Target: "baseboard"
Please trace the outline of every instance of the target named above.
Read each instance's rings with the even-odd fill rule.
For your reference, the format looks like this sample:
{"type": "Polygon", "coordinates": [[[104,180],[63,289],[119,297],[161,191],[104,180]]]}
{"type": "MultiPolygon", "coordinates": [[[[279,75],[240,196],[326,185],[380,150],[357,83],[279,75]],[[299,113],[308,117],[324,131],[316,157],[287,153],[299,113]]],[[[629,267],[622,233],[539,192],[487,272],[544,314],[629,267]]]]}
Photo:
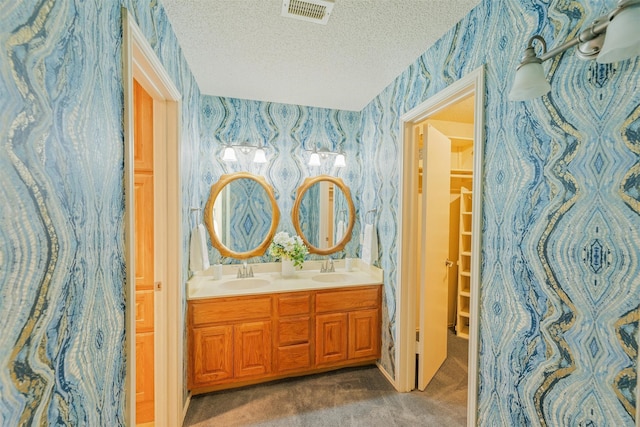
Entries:
{"type": "Polygon", "coordinates": [[[393,386],[398,392],[399,390],[399,389],[394,378],[390,375],[382,365],[378,362],[376,362],[376,365],[380,371],[385,377],[393,386]]]}
{"type": "Polygon", "coordinates": [[[183,409],[181,421],[181,425],[184,424],[184,421],[186,417],[186,415],[188,411],[191,399],[192,396],[190,392],[189,392],[185,401],[185,403],[183,409]]]}

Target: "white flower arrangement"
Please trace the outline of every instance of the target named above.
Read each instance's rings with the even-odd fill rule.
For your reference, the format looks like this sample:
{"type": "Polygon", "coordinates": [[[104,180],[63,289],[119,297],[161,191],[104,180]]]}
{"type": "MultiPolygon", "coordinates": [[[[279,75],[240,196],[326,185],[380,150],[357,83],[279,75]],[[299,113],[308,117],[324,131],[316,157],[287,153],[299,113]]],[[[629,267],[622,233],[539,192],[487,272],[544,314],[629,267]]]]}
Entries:
{"type": "Polygon", "coordinates": [[[291,236],[286,232],[278,232],[274,237],[270,246],[269,247],[269,254],[278,259],[286,259],[294,261],[294,267],[301,267],[304,262],[305,255],[308,253],[308,249],[301,238],[297,235],[291,236]]]}

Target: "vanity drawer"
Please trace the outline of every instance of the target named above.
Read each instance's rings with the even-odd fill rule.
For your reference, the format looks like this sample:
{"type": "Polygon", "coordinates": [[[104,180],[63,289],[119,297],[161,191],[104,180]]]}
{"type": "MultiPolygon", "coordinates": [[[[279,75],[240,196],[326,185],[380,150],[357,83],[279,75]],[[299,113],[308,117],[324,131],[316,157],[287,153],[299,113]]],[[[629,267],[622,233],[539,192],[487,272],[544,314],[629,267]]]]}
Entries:
{"type": "Polygon", "coordinates": [[[283,372],[303,369],[307,369],[311,367],[311,353],[310,344],[302,344],[277,348],[276,351],[276,370],[279,372],[283,372]]]}
{"type": "Polygon", "coordinates": [[[310,317],[305,317],[288,319],[280,319],[278,322],[278,346],[285,346],[302,343],[309,342],[310,336],[310,317]]]}
{"type": "Polygon", "coordinates": [[[345,311],[369,308],[375,308],[379,305],[380,286],[373,287],[363,287],[355,289],[332,291],[321,291],[316,294],[316,313],[339,311],[345,311]]]}
{"type": "Polygon", "coordinates": [[[311,298],[312,294],[308,292],[301,292],[293,294],[286,294],[277,296],[277,311],[280,316],[291,316],[296,315],[309,314],[311,309],[311,298]]]}
{"type": "Polygon", "coordinates": [[[271,296],[265,296],[263,297],[245,297],[223,298],[215,300],[209,300],[205,302],[192,301],[190,313],[192,325],[197,326],[214,323],[249,320],[267,318],[271,316],[271,296]]]}

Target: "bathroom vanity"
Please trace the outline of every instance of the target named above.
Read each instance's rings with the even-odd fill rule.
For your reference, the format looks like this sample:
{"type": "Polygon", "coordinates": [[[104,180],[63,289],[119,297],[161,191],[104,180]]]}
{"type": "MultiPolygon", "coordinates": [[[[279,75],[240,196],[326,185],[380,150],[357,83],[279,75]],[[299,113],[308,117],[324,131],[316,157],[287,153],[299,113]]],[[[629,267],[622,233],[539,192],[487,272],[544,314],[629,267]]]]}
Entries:
{"type": "MultiPolygon", "coordinates": [[[[220,277],[220,265],[196,275],[187,283],[188,371],[188,388],[196,394],[288,377],[315,373],[343,367],[374,363],[380,356],[381,326],[381,298],[382,270],[354,260],[353,271],[346,271],[345,260],[334,261],[335,272],[321,272],[322,261],[306,261],[303,269],[291,277],[283,278],[280,263],[253,263],[249,267],[225,265],[220,277]]],[[[272,187],[262,177],[242,172],[222,176],[212,185],[204,216],[213,247],[223,256],[243,260],[263,255],[274,236],[280,215],[272,187]]],[[[292,223],[311,254],[330,255],[342,251],[351,239],[355,220],[355,210],[349,189],[339,177],[321,176],[306,178],[298,190],[292,213],[292,223]]]]}
{"type": "Polygon", "coordinates": [[[188,282],[188,386],[192,393],[196,394],[288,377],[316,373],[347,366],[354,366],[374,363],[380,356],[382,270],[356,262],[356,271],[344,272],[344,261],[336,261],[336,273],[319,273],[319,262],[307,261],[304,266],[309,269],[297,272],[295,277],[283,279],[278,271],[278,263],[257,264],[251,265],[256,273],[253,278],[237,279],[232,266],[225,266],[226,273],[219,281],[206,274],[195,277],[188,282]]]}

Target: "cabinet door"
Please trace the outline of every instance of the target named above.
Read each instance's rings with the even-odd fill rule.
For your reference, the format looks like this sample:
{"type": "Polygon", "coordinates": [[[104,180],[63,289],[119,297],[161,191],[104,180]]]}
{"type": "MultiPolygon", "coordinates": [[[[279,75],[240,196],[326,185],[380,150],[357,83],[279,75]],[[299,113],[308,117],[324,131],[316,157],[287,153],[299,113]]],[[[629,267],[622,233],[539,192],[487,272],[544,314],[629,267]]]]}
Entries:
{"type": "Polygon", "coordinates": [[[233,361],[232,342],[233,326],[229,325],[224,326],[214,326],[198,328],[193,328],[192,352],[193,370],[192,377],[193,385],[203,386],[233,377],[233,361]]]}
{"type": "Polygon", "coordinates": [[[234,326],[234,354],[235,378],[239,378],[263,375],[271,372],[271,356],[272,352],[271,331],[271,321],[260,321],[258,322],[242,323],[234,326]]]}
{"type": "Polygon", "coordinates": [[[358,311],[349,313],[348,359],[353,359],[379,357],[380,353],[380,327],[377,309],[358,311]]]}
{"type": "Polygon", "coordinates": [[[316,365],[331,364],[337,362],[343,361],[347,359],[347,313],[337,313],[333,314],[316,315],[316,365]]]}

